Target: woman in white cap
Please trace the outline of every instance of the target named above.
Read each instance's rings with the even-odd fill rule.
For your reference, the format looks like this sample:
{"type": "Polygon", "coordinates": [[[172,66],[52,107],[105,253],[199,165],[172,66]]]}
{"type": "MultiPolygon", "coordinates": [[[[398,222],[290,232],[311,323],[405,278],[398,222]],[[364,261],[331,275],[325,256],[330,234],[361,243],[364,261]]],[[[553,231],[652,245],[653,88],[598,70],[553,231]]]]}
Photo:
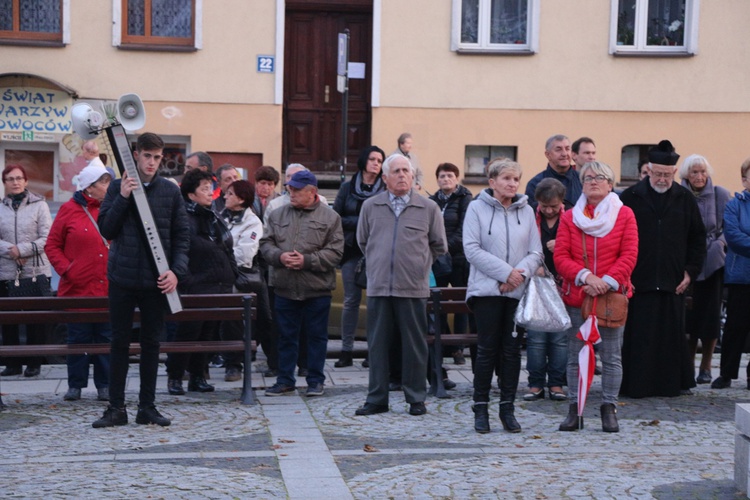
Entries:
{"type": "MultiPolygon", "coordinates": [[[[60,277],[58,296],[108,296],[108,282],[106,276],[109,244],[101,235],[96,221],[98,217],[100,204],[112,179],[107,169],[101,164],[93,163],[83,169],[78,176],[78,189],[69,201],[62,205],[52,225],[45,248],[46,253],[52,265],[60,277]]],[[[67,357],[69,391],[63,396],[66,401],[78,400],[81,396],[81,389],[88,386],[89,364],[94,363],[94,382],[97,389],[97,400],[104,401],[109,400],[109,355],[72,355],[67,357]]],[[[68,344],[89,343],[109,343],[111,339],[111,328],[109,323],[68,323],[68,344]]]]}

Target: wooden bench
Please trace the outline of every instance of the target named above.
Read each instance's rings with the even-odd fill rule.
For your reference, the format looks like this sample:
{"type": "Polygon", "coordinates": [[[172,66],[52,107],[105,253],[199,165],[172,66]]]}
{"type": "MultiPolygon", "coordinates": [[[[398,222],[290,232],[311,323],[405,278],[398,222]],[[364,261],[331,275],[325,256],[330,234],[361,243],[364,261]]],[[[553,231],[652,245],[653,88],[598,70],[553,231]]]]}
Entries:
{"type": "Polygon", "coordinates": [[[466,294],[466,287],[446,287],[444,288],[431,288],[427,306],[428,314],[434,315],[435,334],[427,337],[428,343],[431,347],[430,354],[432,366],[430,377],[430,388],[428,393],[439,398],[450,398],[444,387],[442,374],[443,364],[443,345],[449,345],[458,346],[477,345],[477,333],[443,335],[442,328],[441,315],[448,314],[470,314],[471,312],[465,300],[466,294]]]}
{"type": "MultiPolygon", "coordinates": [[[[252,362],[252,321],[255,317],[255,294],[207,294],[203,295],[181,295],[183,310],[178,313],[166,315],[165,321],[211,321],[240,320],[244,322],[244,340],[214,341],[160,342],[160,352],[171,353],[244,351],[245,365],[241,403],[254,405],[255,401],[251,383],[252,362]]],[[[87,323],[109,321],[108,297],[31,297],[27,298],[0,298],[0,324],[47,324],[76,322],[87,323]]],[[[86,354],[110,354],[110,344],[55,344],[0,346],[0,357],[44,356],[86,354]]],[[[140,343],[130,343],[130,355],[138,355],[141,351],[140,343]]],[[[140,322],[140,313],[136,308],[134,322],[140,322]]],[[[0,396],[0,407],[4,406],[0,396]]]]}

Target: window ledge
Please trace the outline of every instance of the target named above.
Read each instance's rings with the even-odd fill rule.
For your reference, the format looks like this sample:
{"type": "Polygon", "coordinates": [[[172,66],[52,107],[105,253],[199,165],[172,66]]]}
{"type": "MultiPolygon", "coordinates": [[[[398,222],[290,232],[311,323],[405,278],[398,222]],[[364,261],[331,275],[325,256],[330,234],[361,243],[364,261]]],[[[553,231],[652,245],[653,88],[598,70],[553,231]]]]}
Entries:
{"type": "Polygon", "coordinates": [[[618,57],[641,57],[650,58],[648,57],[657,58],[681,58],[694,57],[695,53],[688,52],[687,50],[683,51],[660,51],[656,50],[650,51],[628,50],[620,50],[612,53],[613,56],[618,57]]]}
{"type": "Polygon", "coordinates": [[[518,50],[492,49],[472,48],[459,48],[455,51],[460,54],[477,55],[487,55],[510,56],[531,56],[536,54],[536,52],[530,49],[518,50]]]}
{"type": "Polygon", "coordinates": [[[470,185],[483,185],[485,186],[489,185],[488,178],[485,176],[468,174],[464,176],[463,184],[470,185]]]}
{"type": "Polygon", "coordinates": [[[26,46],[52,48],[63,48],[67,45],[60,41],[31,40],[15,39],[0,39],[0,45],[9,46],[26,46]]]}
{"type": "Polygon", "coordinates": [[[166,52],[197,52],[198,50],[196,47],[190,46],[158,45],[142,44],[122,44],[116,47],[121,50],[143,51],[166,52]]]}

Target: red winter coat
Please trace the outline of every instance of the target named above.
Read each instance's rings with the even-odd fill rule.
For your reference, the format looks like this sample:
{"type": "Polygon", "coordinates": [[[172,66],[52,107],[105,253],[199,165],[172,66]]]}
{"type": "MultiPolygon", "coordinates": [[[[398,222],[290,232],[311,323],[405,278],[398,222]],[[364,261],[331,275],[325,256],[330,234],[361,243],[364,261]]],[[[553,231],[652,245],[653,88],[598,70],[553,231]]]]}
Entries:
{"type": "Polygon", "coordinates": [[[108,249],[105,245],[97,229],[84,211],[82,205],[85,203],[93,219],[97,221],[100,203],[78,191],[71,200],[62,205],[54,220],[45,247],[45,252],[55,270],[60,276],[58,296],[107,296],[108,292],[107,269],[108,249]]]}
{"type": "MultiPolygon", "coordinates": [[[[626,287],[628,297],[632,296],[631,275],[636,264],[638,252],[638,231],[635,217],[630,207],[622,206],[619,211],[614,227],[605,237],[597,238],[586,234],[586,246],[590,270],[598,277],[609,275],[621,285],[626,287]]],[[[561,217],[555,244],[554,259],[557,274],[563,278],[562,294],[565,304],[571,307],[581,308],[585,293],[582,288],[574,283],[579,272],[586,267],[583,258],[582,230],[573,224],[573,210],[565,212],[561,217]]]]}

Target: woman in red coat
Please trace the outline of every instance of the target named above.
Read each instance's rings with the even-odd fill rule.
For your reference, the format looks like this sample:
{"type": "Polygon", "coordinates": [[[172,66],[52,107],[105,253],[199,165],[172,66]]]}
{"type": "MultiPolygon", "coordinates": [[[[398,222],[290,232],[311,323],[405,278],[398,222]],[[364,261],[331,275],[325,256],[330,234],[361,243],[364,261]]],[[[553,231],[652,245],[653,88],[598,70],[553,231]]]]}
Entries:
{"type": "MultiPolygon", "coordinates": [[[[584,164],[579,173],[584,191],[573,209],[564,213],[559,224],[554,255],[556,270],[563,279],[563,298],[573,325],[568,331],[568,352],[567,377],[571,402],[567,418],[560,426],[560,431],[573,431],[583,427],[583,418],[578,416],[578,354],[584,343],[576,336],[584,320],[581,313],[581,306],[585,295],[598,296],[612,290],[623,291],[632,296],[631,275],[636,263],[638,251],[638,232],[635,218],[631,209],[625,206],[613,192],[614,174],[608,165],[596,161],[584,164]],[[586,256],[584,260],[584,237],[586,256]]],[[[602,363],[602,403],[601,407],[602,427],[605,432],[619,432],[616,416],[616,408],[622,377],[621,347],[623,339],[624,326],[613,328],[599,327],[601,342],[598,350],[602,363]]]]}
{"type": "MultiPolygon", "coordinates": [[[[106,276],[109,243],[100,235],[96,222],[100,206],[112,178],[101,162],[85,167],[78,176],[79,189],[69,201],[62,205],[52,225],[45,247],[45,251],[52,265],[60,276],[57,296],[108,296],[108,282],[106,276]]],[[[79,400],[81,396],[81,389],[87,387],[90,361],[94,363],[94,382],[98,392],[98,400],[106,402],[109,398],[109,355],[72,355],[67,358],[69,388],[63,399],[67,401],[79,400]]],[[[109,323],[68,323],[68,344],[93,343],[109,343],[111,339],[111,328],[109,323]]]]}

